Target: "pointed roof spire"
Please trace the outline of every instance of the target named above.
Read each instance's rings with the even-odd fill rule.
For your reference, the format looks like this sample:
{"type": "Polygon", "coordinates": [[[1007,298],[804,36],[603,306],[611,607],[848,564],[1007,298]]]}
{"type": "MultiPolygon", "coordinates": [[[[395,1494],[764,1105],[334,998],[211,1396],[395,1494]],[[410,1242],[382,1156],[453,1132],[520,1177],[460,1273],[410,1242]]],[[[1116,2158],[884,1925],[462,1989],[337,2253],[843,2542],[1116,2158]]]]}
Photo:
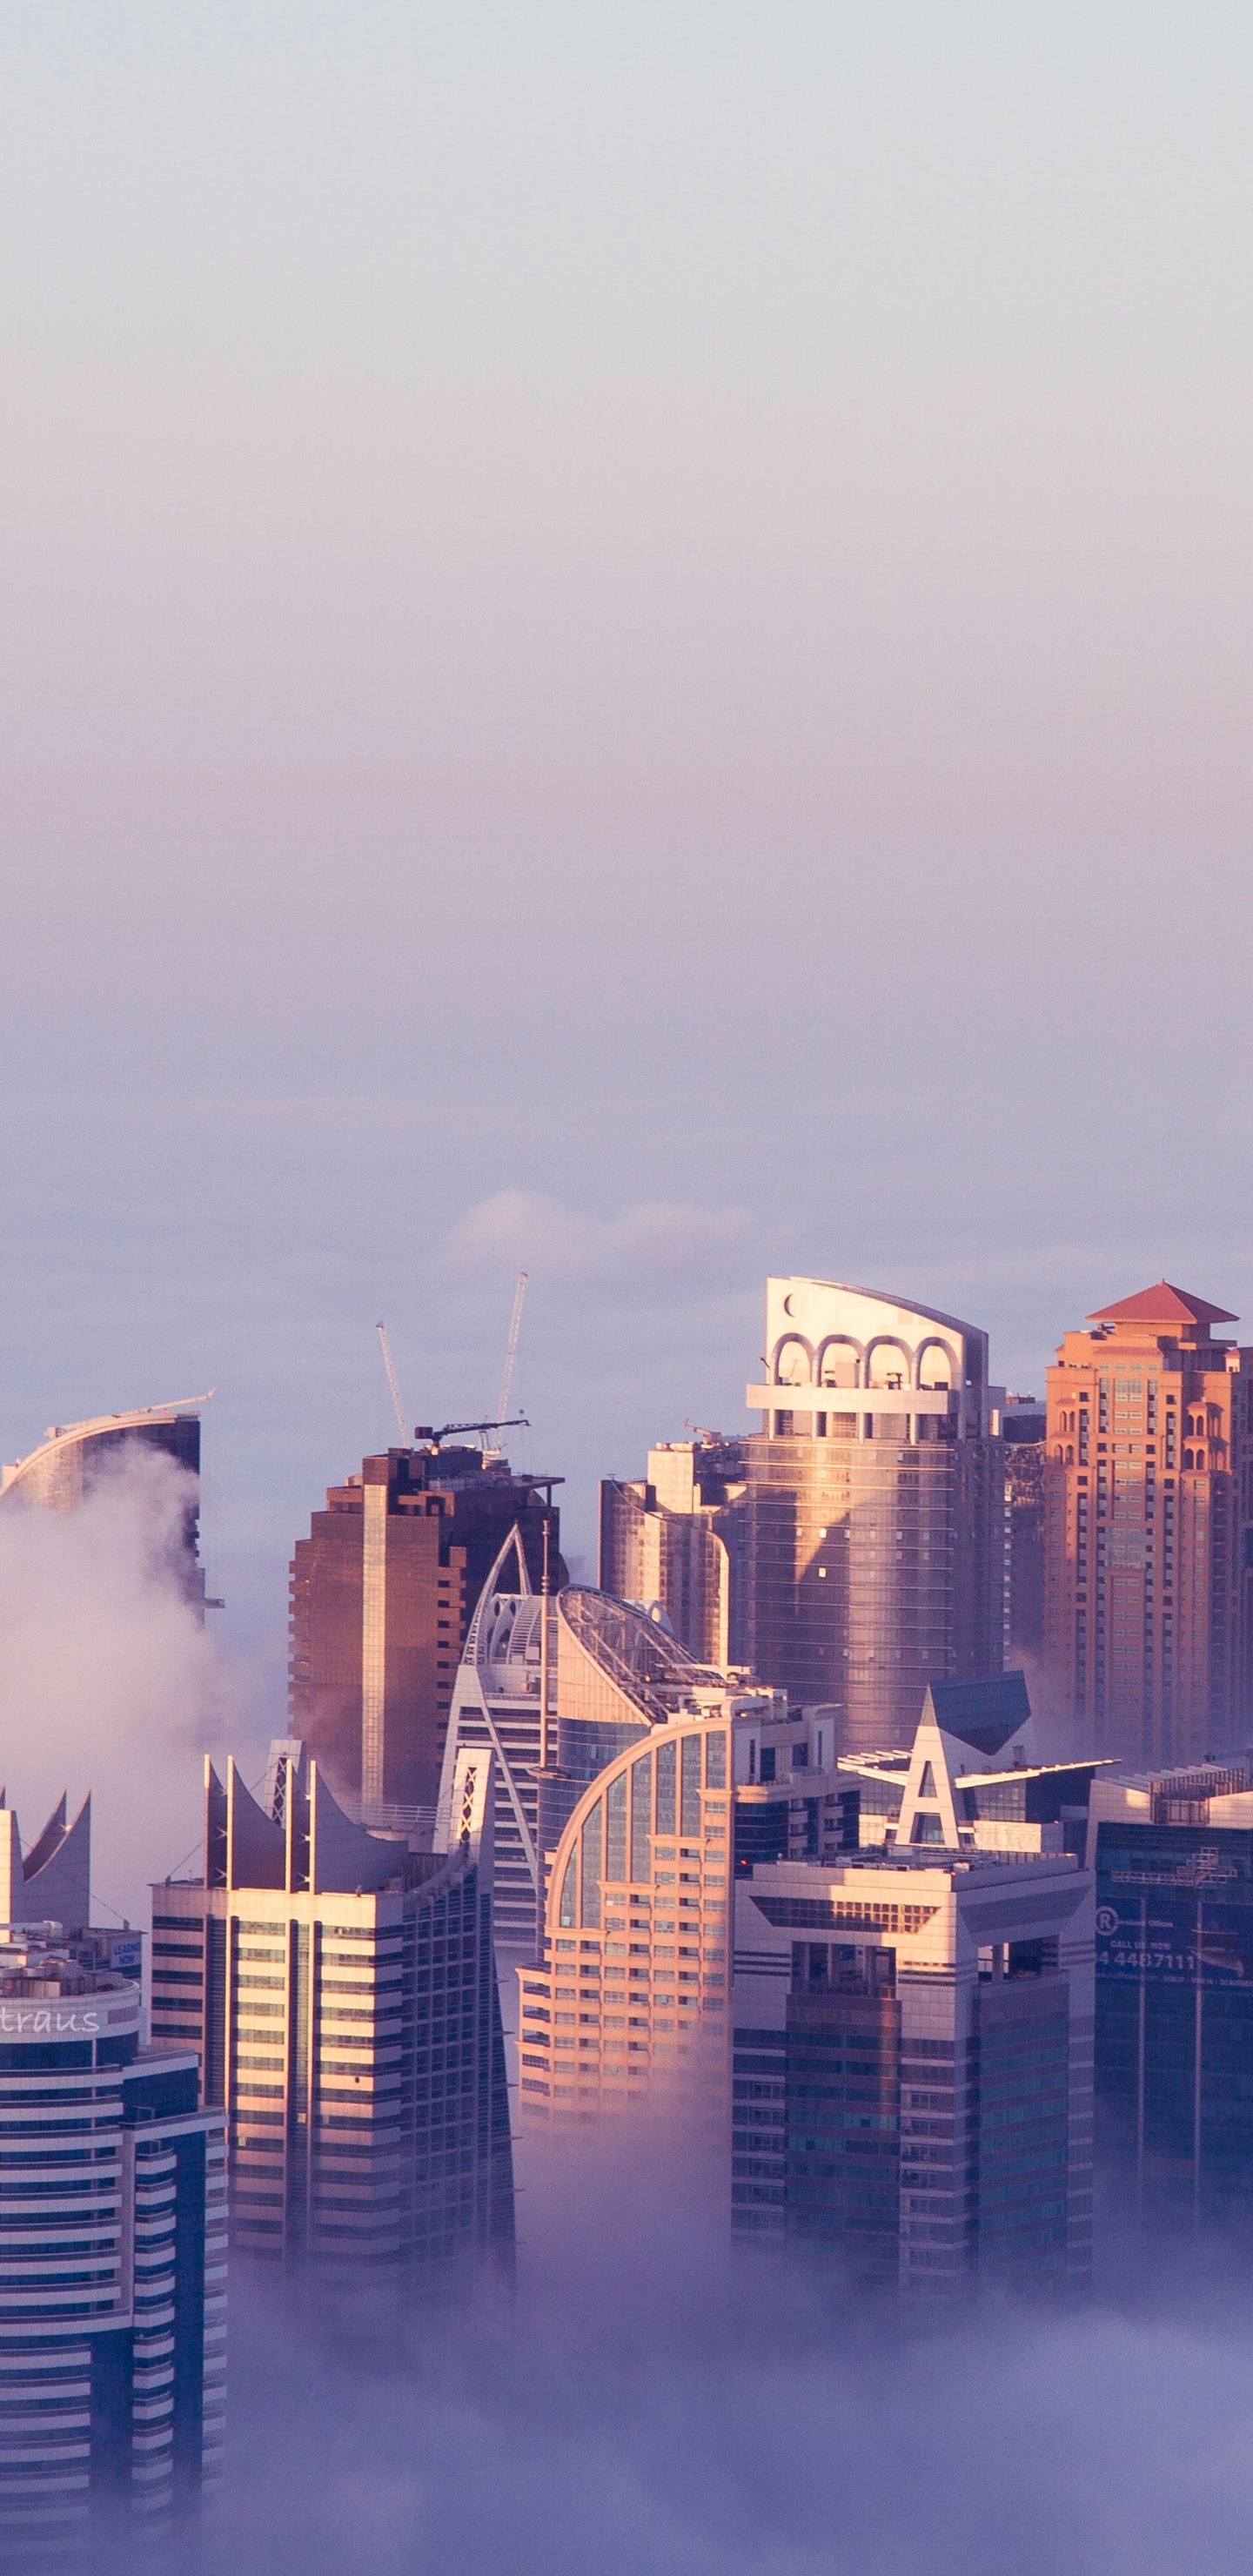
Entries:
{"type": "Polygon", "coordinates": [[[1178,1288],[1163,1280],[1154,1286],[1090,1314],[1086,1320],[1093,1323],[1131,1323],[1206,1326],[1238,1320],[1234,1314],[1178,1288]]]}

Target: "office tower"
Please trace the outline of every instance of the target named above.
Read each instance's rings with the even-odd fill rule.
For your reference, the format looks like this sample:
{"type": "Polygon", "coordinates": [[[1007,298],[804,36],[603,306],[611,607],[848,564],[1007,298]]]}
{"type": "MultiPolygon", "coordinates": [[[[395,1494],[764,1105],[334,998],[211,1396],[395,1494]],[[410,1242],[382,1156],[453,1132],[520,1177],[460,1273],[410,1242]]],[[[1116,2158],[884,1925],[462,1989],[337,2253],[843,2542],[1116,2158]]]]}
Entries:
{"type": "Polygon", "coordinates": [[[744,1663],[744,1538],[745,1534],[743,1444],[700,1432],[689,1442],[661,1444],[649,1452],[646,1480],[604,1480],[600,1486],[600,1589],[623,1600],[662,1606],[679,1641],[701,1661],[724,1666],[744,1663]]]}
{"type": "Polygon", "coordinates": [[[936,1310],[833,1283],[792,1277],[767,1282],[765,1379],[747,1389],[747,1403],[763,1411],[765,1431],[747,1443],[747,1655],[755,1673],[802,1703],[829,1702],[838,1709],[849,1751],[909,1743],[927,1681],[996,1673],[1002,1662],[1004,1561],[1003,1391],[989,1386],[987,1335],[936,1310]]]}
{"type": "Polygon", "coordinates": [[[1088,1330],[1067,1333],[1048,1376],[1045,1671],[1060,1706],[1097,1750],[1152,1766],[1199,1760],[1239,1735],[1249,1703],[1250,1586],[1253,1582],[1253,1497],[1246,1491],[1253,1439],[1249,1408],[1253,1352],[1215,1338],[1214,1326],[1233,1319],[1225,1311],[1163,1282],[1088,1317],[1088,1330]]]}
{"type": "Polygon", "coordinates": [[[1044,1477],[1046,1406],[1032,1396],[1008,1394],[1000,1419],[1004,1454],[1007,1545],[1004,1641],[1005,1656],[1025,1654],[1037,1660],[1044,1648],[1044,1477]]]}
{"type": "MultiPolygon", "coordinates": [[[[458,1769],[463,1751],[487,1748],[494,1754],[493,1925],[506,2033],[513,2033],[511,1966],[535,1952],[537,1885],[537,1775],[542,1755],[543,1595],[532,1588],[526,1552],[515,1529],[499,1554],[472,1615],[455,1681],[444,1749],[435,1834],[436,1849],[446,1847],[455,1800],[458,1769]]],[[[548,1622],[548,1696],[555,1719],[557,1624],[550,1598],[548,1622]]]]}
{"type": "Polygon", "coordinates": [[[327,1510],[313,1514],[310,1538],[296,1543],[290,1584],[290,1723],[344,1803],[366,1823],[408,1829],[433,1819],[454,1677],[471,1615],[499,1553],[517,1526],[534,1587],[541,1586],[546,1526],[552,1584],[566,1577],[559,1555],[559,1515],[550,1505],[555,1478],[514,1476],[505,1463],[472,1449],[429,1449],[366,1457],[359,1472],[327,1492],[327,1510]]]}
{"type": "Polygon", "coordinates": [[[858,2276],[906,2291],[951,2295],[980,2279],[1003,2278],[1034,2287],[1081,2287],[1091,2256],[1092,1881],[1072,1854],[959,1852],[933,1845],[860,1852],[836,1864],[781,1860],[754,1864],[735,1884],[733,2223],[738,2232],[837,2252],[858,2276]]]}
{"type": "Polygon", "coordinates": [[[702,1716],[679,1710],[589,1783],[564,1826],[549,1875],[543,1951],[520,1971],[520,2112],[537,2147],[554,2124],[594,2141],[603,2115],[645,2110],[703,2128],[711,2169],[730,2145],[729,2205],[736,2234],[834,2252],[870,2281],[950,2296],[983,2278],[1075,2289],[1088,2276],[1091,2232],[1092,1886],[1078,1854],[1062,1848],[1066,1806],[1081,1808],[1094,1766],[1076,1766],[1044,1796],[1020,1675],[935,1691],[896,1786],[898,1843],[859,1847],[856,1809],[870,1767],[833,1761],[831,1718],[790,1714],[776,1697],[746,1695],[702,1716]],[[723,2005],[731,1991],[733,2066],[723,2005]]]}
{"type": "Polygon", "coordinates": [[[711,1434],[650,1454],[647,1480],[602,1487],[602,1583],[660,1603],[689,1644],[717,1632],[730,1665],[741,1665],[800,1705],[829,1705],[837,1711],[844,1745],[864,1751],[908,1743],[927,1680],[995,1673],[1002,1665],[1006,1614],[1006,1509],[1001,1390],[988,1385],[987,1335],[934,1310],[833,1283],[793,1278],[767,1281],[765,1379],[747,1389],[748,1404],[765,1418],[762,1432],[729,1442],[711,1434]]]}
{"type": "Polygon", "coordinates": [[[1155,2219],[1196,2226],[1240,2211],[1247,2222],[1253,2187],[1253,1754],[1096,1782],[1092,1795],[1088,1855],[1096,1880],[1096,2100],[1101,2142],[1134,2184],[1122,2202],[1155,2219]]]}
{"type": "Polygon", "coordinates": [[[614,1757],[578,1799],[557,1843],[547,1881],[543,1944],[536,1962],[519,1968],[521,2049],[520,2110],[548,2118],[565,2110],[588,2113],[664,2093],[671,2119],[687,2113],[711,2129],[711,2151],[725,2154],[728,2087],[728,1909],[731,1889],[730,1702],[666,1716],[614,1757]]]}
{"type": "Polygon", "coordinates": [[[502,2007],[507,2041],[516,2040],[516,1991],[509,1971],[536,1956],[538,1911],[542,1918],[545,1861],[588,1783],[613,1759],[681,1710],[757,1703],[724,1671],[699,1663],[652,1615],[585,1586],[568,1586],[548,1605],[548,1727],[543,1729],[542,1599],[530,1591],[525,1557],[513,1546],[503,1551],[472,1621],[456,1687],[446,1746],[436,1840],[442,1846],[453,1807],[456,1768],[465,1750],[490,1746],[496,1758],[496,1948],[502,1971],[502,2007]],[[506,1578],[520,1587],[514,1592],[499,1588],[506,1578]]]}
{"type": "Polygon", "coordinates": [[[63,1801],[24,1863],[12,1810],[0,1811],[0,1892],[9,1914],[0,1931],[0,2103],[5,2125],[3,2242],[0,2246],[0,2554],[19,2553],[23,2565],[65,2555],[99,2515],[159,2523],[177,2511],[195,2512],[220,2475],[225,2387],[225,2150],[223,2115],[199,2110],[196,2058],[185,2046],[142,2048],[139,1982],[95,1961],[108,1955],[110,1935],[93,1933],[83,1913],[74,1930],[33,1914],[53,1897],[78,1905],[89,1881],[89,1807],[66,1831],[63,1801]]]}
{"type": "Polygon", "coordinates": [[[11,1508],[30,1504],[59,1511],[74,1510],[132,1455],[166,1456],[196,1482],[187,1491],[171,1569],[194,1609],[203,1617],[206,1584],[198,1553],[199,1516],[200,1424],[198,1412],[173,1405],[142,1408],[47,1430],[43,1443],[25,1458],[0,1469],[0,1506],[11,1508]]]}
{"type": "Polygon", "coordinates": [[[911,1751],[897,1756],[845,1757],[838,1767],[841,1852],[833,1848],[830,1796],[814,1811],[825,1728],[770,1725],[736,1730],[734,1812],[736,1888],[733,2224],[737,2235],[826,2244],[868,2279],[947,2291],[992,2270],[1041,2284],[1081,2278],[1089,2258],[1091,2165],[1091,1880],[1059,1890],[1041,1872],[1082,1868],[1094,1763],[1041,1765],[1022,1675],[929,1686],[911,1751]],[[916,1869],[930,1853],[950,1879],[903,1884],[888,1873],[895,1858],[916,1869]],[[1002,1939],[999,1966],[985,1911],[992,1887],[1002,1939]],[[968,1937],[977,1931],[982,1955],[975,1971],[968,1937]],[[990,1882],[982,1872],[996,1863],[1010,1874],[990,1882]]]}
{"type": "Polygon", "coordinates": [[[203,1874],[153,1888],[153,2037],[181,2035],[198,2053],[205,2100],[230,2112],[232,2240],[249,2255],[313,2268],[329,2283],[367,2276],[375,2293],[414,2291],[447,2259],[489,2248],[504,2257],[512,2243],[512,2180],[503,2048],[492,1953],[492,1755],[466,1752],[458,1766],[447,1853],[411,1853],[401,1837],[372,1834],[345,1815],[300,1744],[284,1738],[273,1746],[264,1802],[252,1798],[230,1762],[225,1786],[207,1763],[203,1874]]]}

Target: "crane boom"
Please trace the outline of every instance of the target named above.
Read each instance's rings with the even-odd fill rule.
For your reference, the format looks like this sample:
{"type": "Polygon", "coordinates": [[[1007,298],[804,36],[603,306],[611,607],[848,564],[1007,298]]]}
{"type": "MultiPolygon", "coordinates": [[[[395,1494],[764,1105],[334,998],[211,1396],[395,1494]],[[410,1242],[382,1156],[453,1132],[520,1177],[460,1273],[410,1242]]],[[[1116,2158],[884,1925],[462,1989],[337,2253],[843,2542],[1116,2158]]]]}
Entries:
{"type": "Polygon", "coordinates": [[[380,1320],[376,1326],[391,1395],[402,1443],[409,1445],[410,1437],[388,1339],[385,1324],[380,1320]]]}
{"type": "Polygon", "coordinates": [[[498,1420],[467,1422],[451,1422],[438,1427],[420,1424],[415,1427],[414,1438],[428,1445],[437,1454],[443,1441],[453,1434],[483,1433],[510,1427],[530,1427],[527,1416],[520,1415],[505,1421],[498,1420]]]}
{"type": "Polygon", "coordinates": [[[528,1279],[528,1274],[523,1270],[519,1275],[516,1285],[507,1340],[505,1359],[498,1398],[497,1420],[503,1426],[505,1422],[520,1334],[522,1315],[528,1279]]]}

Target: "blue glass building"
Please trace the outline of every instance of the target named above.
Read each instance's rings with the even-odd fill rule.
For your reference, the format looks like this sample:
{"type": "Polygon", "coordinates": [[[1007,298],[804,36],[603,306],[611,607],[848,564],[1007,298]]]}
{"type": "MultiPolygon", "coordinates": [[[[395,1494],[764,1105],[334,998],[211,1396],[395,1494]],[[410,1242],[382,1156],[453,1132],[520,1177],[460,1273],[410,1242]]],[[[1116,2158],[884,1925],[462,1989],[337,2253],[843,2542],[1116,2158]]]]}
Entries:
{"type": "Polygon", "coordinates": [[[113,1971],[82,1966],[54,1923],[10,1927],[0,1946],[0,2557],[27,2566],[66,2552],[98,2517],[158,2525],[180,2510],[195,2512],[217,2476],[225,2400],[225,2125],[221,2113],[199,2111],[196,2059],[189,2050],[140,2048],[140,1987],[113,1971]]]}
{"type": "Polygon", "coordinates": [[[1102,2144],[1133,2180],[1137,2202],[1156,2217],[1173,2215],[1194,2226],[1253,2207],[1253,1798],[1247,1761],[1098,1785],[1091,1827],[1096,1876],[1096,2097],[1102,2144]]]}

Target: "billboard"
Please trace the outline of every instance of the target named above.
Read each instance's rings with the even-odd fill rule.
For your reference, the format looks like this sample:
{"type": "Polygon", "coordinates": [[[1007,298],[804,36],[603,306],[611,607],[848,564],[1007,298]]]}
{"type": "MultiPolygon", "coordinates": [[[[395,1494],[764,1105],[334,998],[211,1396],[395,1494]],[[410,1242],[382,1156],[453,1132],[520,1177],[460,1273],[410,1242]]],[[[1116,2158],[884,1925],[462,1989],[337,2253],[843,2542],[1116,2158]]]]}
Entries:
{"type": "Polygon", "coordinates": [[[1098,1980],[1231,1989],[1247,1984],[1253,1992],[1253,1906],[1226,1903],[1219,1899],[1188,1894],[1171,1895],[1155,1888],[1140,1896],[1097,1889],[1095,1963],[1098,1980]]]}

